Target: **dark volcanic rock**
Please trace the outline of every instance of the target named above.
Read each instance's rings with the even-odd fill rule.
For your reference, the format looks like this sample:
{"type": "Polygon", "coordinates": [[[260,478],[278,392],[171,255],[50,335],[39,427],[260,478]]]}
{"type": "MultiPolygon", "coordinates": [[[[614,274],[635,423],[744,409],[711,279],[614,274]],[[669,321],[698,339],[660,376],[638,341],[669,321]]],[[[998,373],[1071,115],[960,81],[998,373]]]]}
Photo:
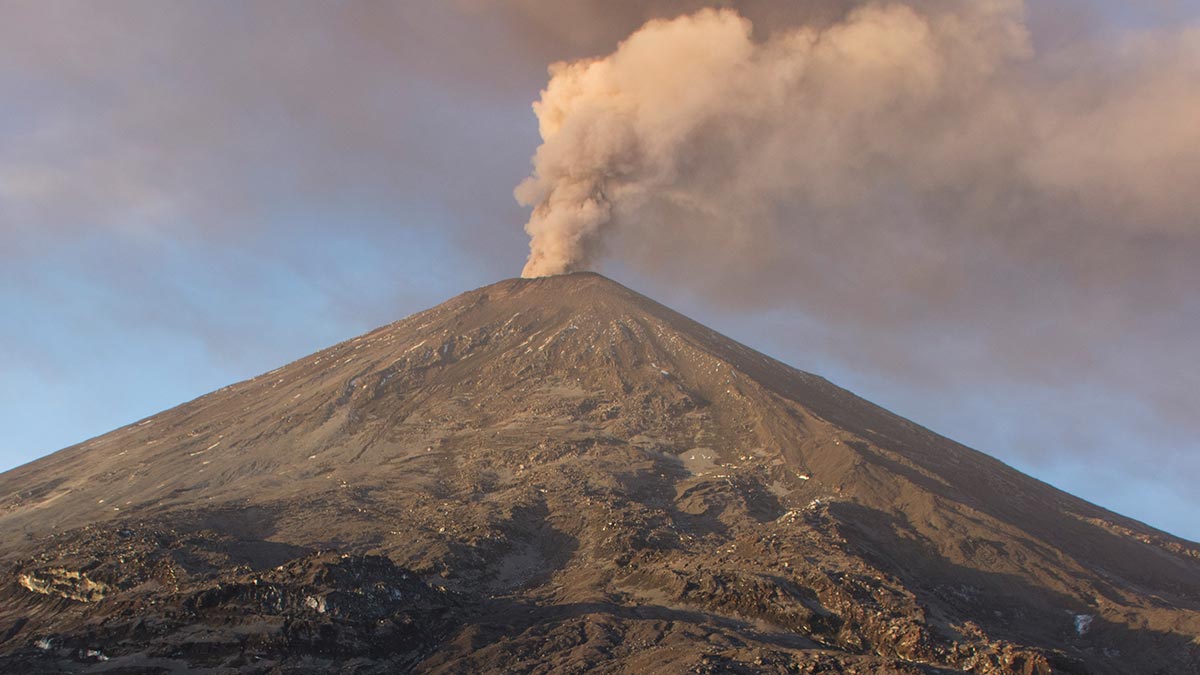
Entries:
{"type": "Polygon", "coordinates": [[[824,381],[758,354],[598,275],[503,281],[278,369],[0,475],[0,670],[7,672],[819,673],[1196,673],[1200,667],[1200,547],[1084,502],[887,412],[824,381]]]}
{"type": "Polygon", "coordinates": [[[183,537],[159,528],[141,534],[127,527],[113,532],[90,529],[58,538],[58,548],[33,561],[18,563],[8,577],[17,579],[0,593],[21,616],[18,630],[42,636],[22,649],[9,643],[11,662],[26,671],[76,672],[82,664],[94,664],[94,670],[113,672],[142,669],[150,673],[183,665],[266,673],[273,668],[327,670],[349,660],[364,660],[361,670],[404,671],[412,667],[464,620],[463,604],[454,593],[428,585],[387,558],[326,552],[301,553],[279,566],[256,570],[212,551],[230,545],[219,537],[183,537]],[[128,544],[112,552],[97,552],[106,535],[128,544]]]}

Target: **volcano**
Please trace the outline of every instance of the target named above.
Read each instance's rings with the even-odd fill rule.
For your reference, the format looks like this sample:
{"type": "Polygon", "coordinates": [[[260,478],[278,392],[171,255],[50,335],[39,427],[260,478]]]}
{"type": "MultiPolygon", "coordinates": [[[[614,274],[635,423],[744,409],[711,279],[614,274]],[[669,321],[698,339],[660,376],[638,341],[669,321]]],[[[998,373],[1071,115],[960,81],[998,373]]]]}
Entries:
{"type": "Polygon", "coordinates": [[[580,274],[504,281],[0,475],[0,669],[5,672],[422,673],[1200,673],[1200,547],[1083,501],[884,410],[822,379],[762,355],[600,275],[580,274]]]}

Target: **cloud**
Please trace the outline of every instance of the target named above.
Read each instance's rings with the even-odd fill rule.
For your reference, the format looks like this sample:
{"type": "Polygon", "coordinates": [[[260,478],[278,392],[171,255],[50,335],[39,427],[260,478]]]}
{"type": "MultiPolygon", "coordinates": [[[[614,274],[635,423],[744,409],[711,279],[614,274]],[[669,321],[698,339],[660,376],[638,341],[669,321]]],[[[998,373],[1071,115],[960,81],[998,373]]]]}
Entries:
{"type": "MultiPolygon", "coordinates": [[[[438,210],[451,213],[456,236],[467,243],[478,239],[486,217],[519,218],[507,189],[519,177],[531,131],[519,105],[536,86],[545,62],[528,61],[501,24],[487,17],[471,17],[441,3],[269,3],[203,2],[163,3],[120,0],[101,7],[85,2],[17,3],[7,8],[0,34],[0,82],[7,104],[0,122],[0,228],[0,258],[16,259],[22,251],[94,232],[120,237],[189,236],[233,244],[268,230],[287,205],[301,202],[331,211],[340,205],[348,216],[330,227],[361,227],[351,215],[362,205],[391,216],[394,228],[434,229],[429,217],[419,221],[409,214],[438,210]],[[497,62],[479,58],[478,45],[488,45],[497,62]],[[520,81],[520,96],[507,98],[520,81]]],[[[503,220],[490,231],[505,232],[503,220]]]]}

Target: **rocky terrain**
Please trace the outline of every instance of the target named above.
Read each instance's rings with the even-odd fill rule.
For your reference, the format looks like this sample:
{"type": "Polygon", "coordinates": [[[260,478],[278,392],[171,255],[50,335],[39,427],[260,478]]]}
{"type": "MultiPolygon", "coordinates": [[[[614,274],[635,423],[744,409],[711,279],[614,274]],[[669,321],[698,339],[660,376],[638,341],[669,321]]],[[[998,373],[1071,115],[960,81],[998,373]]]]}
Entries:
{"type": "Polygon", "coordinates": [[[883,410],[820,378],[775,362],[597,274],[502,281],[283,367],[0,475],[0,671],[39,673],[584,673],[1200,673],[1200,547],[1084,502],[883,410]]]}

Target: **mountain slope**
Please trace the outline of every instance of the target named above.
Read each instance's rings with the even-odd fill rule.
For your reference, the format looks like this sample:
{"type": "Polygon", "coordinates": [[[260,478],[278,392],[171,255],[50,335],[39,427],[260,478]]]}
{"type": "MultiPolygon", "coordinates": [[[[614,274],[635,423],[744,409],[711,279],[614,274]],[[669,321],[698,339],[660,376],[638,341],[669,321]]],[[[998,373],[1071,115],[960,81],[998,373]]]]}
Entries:
{"type": "Polygon", "coordinates": [[[817,669],[871,672],[1195,672],[1200,621],[1200,547],[1086,503],[883,410],[823,380],[773,361],[597,274],[502,281],[281,368],[0,475],[0,560],[8,565],[0,608],[0,650],[24,669],[213,667],[247,671],[325,669],[353,658],[362,672],[571,672],[589,664],[603,672],[800,672],[817,669]]]}

